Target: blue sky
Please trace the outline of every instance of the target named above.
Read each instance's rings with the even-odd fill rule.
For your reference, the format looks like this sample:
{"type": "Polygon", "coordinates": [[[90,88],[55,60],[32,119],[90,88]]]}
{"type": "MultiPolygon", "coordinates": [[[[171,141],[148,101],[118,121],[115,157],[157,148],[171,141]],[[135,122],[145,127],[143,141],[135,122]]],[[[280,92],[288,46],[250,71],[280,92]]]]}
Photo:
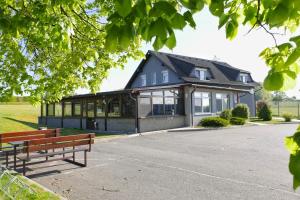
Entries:
{"type": "MultiPolygon", "coordinates": [[[[181,31],[176,31],[177,41],[177,45],[172,51],[166,48],[161,49],[160,51],[179,54],[208,59],[212,59],[216,57],[220,60],[228,63],[236,67],[250,71],[255,81],[262,82],[268,71],[268,68],[262,59],[258,55],[264,48],[274,46],[274,42],[271,36],[262,29],[254,30],[251,33],[247,34],[250,28],[249,26],[244,27],[240,27],[238,35],[232,42],[226,39],[224,29],[218,30],[218,19],[210,14],[206,8],[204,11],[196,15],[195,19],[197,26],[196,30],[188,27],[181,31]]],[[[123,70],[119,68],[112,69],[107,79],[101,84],[101,91],[109,91],[124,88],[126,84],[141,60],[133,61],[131,59],[123,70]]],[[[300,81],[298,77],[297,87],[286,93],[290,96],[296,96],[300,99],[300,81]]],[[[278,43],[285,42],[289,38],[290,34],[285,35],[287,36],[278,36],[277,39],[278,43]]],[[[150,44],[144,44],[142,47],[143,53],[153,49],[150,44]]],[[[84,93],[89,92],[86,90],[79,90],[78,93],[84,93]]]]}

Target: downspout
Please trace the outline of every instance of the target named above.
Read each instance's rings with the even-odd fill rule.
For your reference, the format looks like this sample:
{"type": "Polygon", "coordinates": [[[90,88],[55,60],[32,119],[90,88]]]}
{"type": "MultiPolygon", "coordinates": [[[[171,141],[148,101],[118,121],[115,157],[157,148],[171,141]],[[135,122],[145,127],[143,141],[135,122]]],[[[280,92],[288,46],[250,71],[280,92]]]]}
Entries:
{"type": "Polygon", "coordinates": [[[138,105],[137,96],[136,98],[132,97],[132,93],[129,93],[129,97],[135,102],[136,109],[135,110],[135,133],[136,133],[140,132],[138,130],[139,125],[138,120],[138,105]]]}
{"type": "Polygon", "coordinates": [[[194,86],[193,89],[191,93],[191,121],[192,127],[194,127],[194,123],[193,125],[194,122],[194,118],[193,120],[194,117],[193,106],[193,99],[194,93],[196,89],[194,86]]]}

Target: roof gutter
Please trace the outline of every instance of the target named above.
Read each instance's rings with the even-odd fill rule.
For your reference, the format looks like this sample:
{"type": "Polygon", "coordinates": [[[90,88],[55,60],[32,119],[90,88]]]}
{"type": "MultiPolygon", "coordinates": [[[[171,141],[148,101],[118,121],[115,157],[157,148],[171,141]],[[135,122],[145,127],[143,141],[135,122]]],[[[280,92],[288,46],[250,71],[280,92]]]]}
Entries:
{"type": "Polygon", "coordinates": [[[201,87],[206,88],[217,89],[228,90],[235,91],[250,92],[251,89],[247,90],[248,89],[238,89],[230,87],[224,87],[214,86],[204,85],[194,84],[190,84],[191,86],[196,87],[201,87]]]}

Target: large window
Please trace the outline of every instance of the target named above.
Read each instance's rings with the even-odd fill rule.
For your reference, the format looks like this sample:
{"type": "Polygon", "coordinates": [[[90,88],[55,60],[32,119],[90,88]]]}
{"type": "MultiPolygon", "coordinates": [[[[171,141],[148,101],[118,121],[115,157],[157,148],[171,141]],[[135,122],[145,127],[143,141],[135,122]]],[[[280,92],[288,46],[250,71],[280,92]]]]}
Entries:
{"type": "Polygon", "coordinates": [[[221,93],[217,93],[216,96],[216,104],[217,112],[222,112],[224,110],[229,108],[229,95],[227,94],[221,93]]]}
{"type": "Polygon", "coordinates": [[[152,73],[152,77],[151,81],[152,85],[156,85],[156,72],[154,72],[152,73]]]}
{"type": "Polygon", "coordinates": [[[121,112],[122,117],[133,117],[135,116],[136,108],[136,103],[132,98],[131,99],[129,95],[124,95],[122,96],[121,105],[122,103],[121,108],[122,111],[121,112]]]}
{"type": "Polygon", "coordinates": [[[91,118],[95,117],[95,106],[94,108],[95,104],[94,102],[88,102],[87,105],[87,117],[91,118]]]}
{"type": "Polygon", "coordinates": [[[65,102],[64,105],[64,116],[72,116],[72,103],[70,102],[65,102]]]}
{"type": "Polygon", "coordinates": [[[195,115],[203,114],[206,113],[210,113],[211,111],[211,94],[207,92],[194,92],[194,111],[195,115]]]}
{"type": "Polygon", "coordinates": [[[113,117],[119,117],[120,115],[120,102],[119,98],[115,98],[111,100],[110,100],[108,104],[108,116],[113,117]]]}
{"type": "Polygon", "coordinates": [[[61,103],[55,103],[55,116],[60,117],[62,116],[62,107],[61,103]]]}
{"type": "Polygon", "coordinates": [[[76,102],[74,103],[73,104],[73,115],[76,116],[81,116],[81,103],[80,102],[76,102]]]}
{"type": "Polygon", "coordinates": [[[105,115],[105,104],[104,100],[100,99],[102,100],[97,100],[96,111],[96,116],[99,117],[104,117],[105,115]]]}
{"type": "Polygon", "coordinates": [[[178,90],[174,89],[174,90],[157,91],[149,92],[145,92],[140,94],[139,110],[140,116],[145,117],[145,116],[158,115],[168,115],[183,114],[183,99],[179,93],[178,90]]]}
{"type": "Polygon", "coordinates": [[[48,104],[48,116],[54,116],[54,104],[48,104]]]}

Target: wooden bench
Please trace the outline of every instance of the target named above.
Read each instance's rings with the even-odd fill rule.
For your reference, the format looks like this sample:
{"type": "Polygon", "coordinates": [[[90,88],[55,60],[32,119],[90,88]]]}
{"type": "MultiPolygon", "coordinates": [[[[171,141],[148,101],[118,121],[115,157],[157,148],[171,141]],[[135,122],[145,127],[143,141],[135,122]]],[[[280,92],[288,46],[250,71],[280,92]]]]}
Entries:
{"type": "Polygon", "coordinates": [[[10,153],[14,153],[14,169],[16,165],[16,161],[15,148],[14,150],[12,146],[4,146],[3,148],[3,144],[13,142],[18,142],[30,140],[37,139],[45,138],[56,137],[60,136],[60,130],[58,127],[57,129],[37,130],[29,131],[17,132],[13,132],[1,133],[0,136],[0,151],[5,154],[6,158],[6,167],[8,167],[8,158],[10,153]]]}
{"type": "MultiPolygon", "coordinates": [[[[50,161],[63,160],[83,167],[87,166],[87,152],[91,152],[91,146],[94,142],[95,133],[91,133],[89,134],[81,134],[77,135],[63,136],[51,138],[38,139],[27,141],[25,142],[23,151],[24,155],[17,156],[19,157],[17,158],[23,162],[23,175],[26,175],[26,164],[35,159],[45,157],[46,161],[50,161]],[[75,157],[75,152],[84,152],[84,163],[76,162],[75,157]],[[53,159],[49,160],[48,157],[57,155],[62,155],[62,157],[57,159],[53,159]],[[44,151],[47,153],[40,154],[36,153],[39,151],[44,151]],[[47,151],[50,149],[55,149],[55,151],[48,153],[47,151]],[[66,157],[66,154],[68,154],[72,152],[72,156],[66,157]],[[72,160],[68,159],[72,157],[72,160]]],[[[29,164],[35,164],[34,162],[29,164]]],[[[40,163],[39,161],[35,163],[40,163]]]]}

